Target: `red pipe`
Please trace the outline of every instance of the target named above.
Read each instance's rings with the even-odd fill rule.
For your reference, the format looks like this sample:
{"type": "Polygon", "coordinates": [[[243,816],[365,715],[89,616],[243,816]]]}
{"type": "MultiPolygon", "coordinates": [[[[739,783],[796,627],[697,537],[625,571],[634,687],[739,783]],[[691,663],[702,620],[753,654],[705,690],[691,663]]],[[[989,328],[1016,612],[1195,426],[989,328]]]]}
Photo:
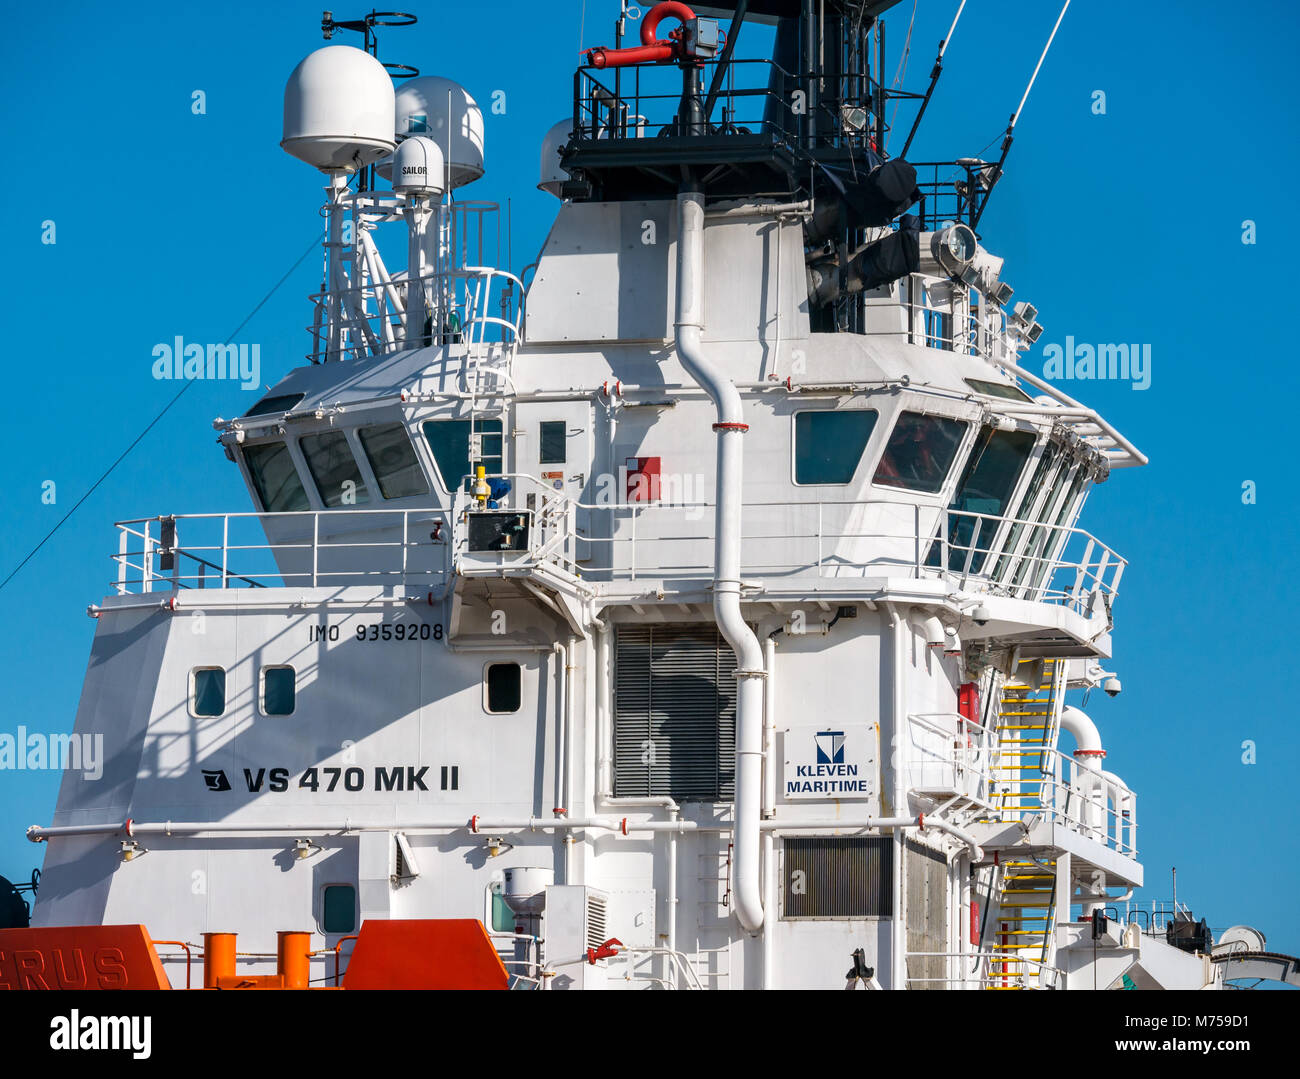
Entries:
{"type": "Polygon", "coordinates": [[[680,30],[672,33],[677,36],[670,40],[657,40],[656,33],[659,23],[666,17],[676,18],[684,24],[695,17],[693,10],[677,0],[664,0],[650,9],[642,21],[640,34],[642,46],[617,49],[599,47],[588,51],[587,58],[590,65],[597,68],[613,67],[670,60],[679,56],[681,51],[680,30]]]}

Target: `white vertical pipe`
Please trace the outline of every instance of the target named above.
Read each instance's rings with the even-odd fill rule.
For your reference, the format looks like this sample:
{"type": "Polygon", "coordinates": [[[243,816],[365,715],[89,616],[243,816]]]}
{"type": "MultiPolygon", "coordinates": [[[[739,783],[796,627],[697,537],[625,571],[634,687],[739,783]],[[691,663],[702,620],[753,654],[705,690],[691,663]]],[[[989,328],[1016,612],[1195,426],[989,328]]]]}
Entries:
{"type": "MultiPolygon", "coordinates": [[[[889,811],[896,816],[906,811],[903,750],[905,743],[903,725],[905,718],[902,705],[905,674],[905,638],[909,627],[893,604],[888,604],[892,628],[892,664],[891,711],[889,730],[892,749],[889,756],[892,772],[892,803],[889,811]]],[[[894,864],[892,886],[893,918],[891,930],[891,958],[892,990],[906,989],[906,940],[902,884],[905,850],[902,830],[896,830],[893,835],[894,864]]]]}
{"type": "Polygon", "coordinates": [[[764,915],[761,891],[760,828],[763,744],[763,656],[759,642],[742,615],[740,599],[741,526],[744,424],[742,403],[736,387],[706,356],[702,347],[704,197],[700,191],[682,191],[678,197],[679,214],[676,343],[677,353],[687,373],[709,396],[716,406],[717,458],[714,593],[715,620],[737,657],[736,774],[734,853],[734,906],[741,925],[748,933],[757,934],[763,926],[764,915]]]}
{"type": "MultiPolygon", "coordinates": [[[[763,639],[764,665],[767,674],[764,697],[764,773],[762,815],[765,820],[774,816],[776,795],[776,759],[774,743],[775,725],[775,685],[774,670],[776,645],[774,637],[767,635],[763,639]]],[[[776,902],[775,836],[769,831],[763,835],[762,846],[764,894],[763,899],[765,911],[774,911],[776,902]]],[[[764,989],[772,989],[775,970],[775,936],[773,924],[769,921],[763,933],[763,968],[762,985],[764,989]]]]}

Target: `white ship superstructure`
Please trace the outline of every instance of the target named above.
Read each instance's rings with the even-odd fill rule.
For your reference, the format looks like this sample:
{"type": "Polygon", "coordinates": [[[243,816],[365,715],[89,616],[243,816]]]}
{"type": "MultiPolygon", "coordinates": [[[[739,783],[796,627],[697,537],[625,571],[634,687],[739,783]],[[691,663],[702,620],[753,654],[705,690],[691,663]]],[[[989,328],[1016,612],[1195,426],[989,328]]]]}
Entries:
{"type": "MultiPolygon", "coordinates": [[[[574,108],[543,146],[542,185],[560,200],[537,263],[519,275],[492,267],[497,214],[470,194],[485,161],[483,116],[466,90],[434,75],[394,82],[369,51],[331,43],[302,62],[286,88],[284,147],[325,176],[327,234],[308,357],[244,415],[215,423],[223,450],[248,483],[254,510],[121,522],[112,592],[91,610],[98,623],[75,730],[106,733],[104,776],[65,775],[54,820],[28,834],[47,844],[34,927],[143,924],[158,942],[237,932],[241,973],[272,974],[279,931],[311,933],[311,979],[330,980],[362,925],[477,919],[518,988],[842,988],[1004,988],[1217,987],[1226,973],[1183,911],[1157,934],[1127,914],[1139,886],[1139,799],[1104,746],[1107,696],[1092,695],[1094,719],[1064,701],[1068,688],[1120,689],[1109,659],[1124,558],[1078,523],[1093,488],[1146,458],[1102,416],[1024,369],[1018,359],[1042,331],[1032,304],[1011,301],[1003,263],[976,230],[1003,162],[916,163],[887,156],[879,1],[759,0],[649,8],[633,49],[592,50],[575,80],[574,108]],[[777,27],[773,59],[740,61],[745,21],[777,27]]],[[[172,985],[185,981],[185,954],[157,946],[172,985]]]]}

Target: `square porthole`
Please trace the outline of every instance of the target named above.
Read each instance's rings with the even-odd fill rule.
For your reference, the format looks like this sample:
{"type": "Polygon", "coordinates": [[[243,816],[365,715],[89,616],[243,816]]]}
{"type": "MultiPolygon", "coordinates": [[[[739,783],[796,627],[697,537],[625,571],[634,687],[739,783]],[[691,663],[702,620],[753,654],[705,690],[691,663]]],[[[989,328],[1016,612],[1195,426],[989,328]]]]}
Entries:
{"type": "Polygon", "coordinates": [[[489,713],[500,714],[517,712],[521,708],[522,698],[522,676],[520,663],[515,662],[489,663],[485,669],[484,687],[485,709],[489,713]]]}
{"type": "Polygon", "coordinates": [[[263,714],[267,716],[288,716],[294,712],[296,701],[296,673],[294,667],[287,665],[263,666],[261,676],[261,692],[260,697],[263,714]]]}
{"type": "Polygon", "coordinates": [[[331,884],[323,887],[320,925],[324,934],[350,934],[356,932],[357,924],[356,901],[356,888],[350,884],[331,884]]]}
{"type": "Polygon", "coordinates": [[[191,674],[190,697],[192,714],[198,717],[216,717],[224,714],[226,703],[226,670],[220,667],[202,667],[193,669],[191,674]]]}

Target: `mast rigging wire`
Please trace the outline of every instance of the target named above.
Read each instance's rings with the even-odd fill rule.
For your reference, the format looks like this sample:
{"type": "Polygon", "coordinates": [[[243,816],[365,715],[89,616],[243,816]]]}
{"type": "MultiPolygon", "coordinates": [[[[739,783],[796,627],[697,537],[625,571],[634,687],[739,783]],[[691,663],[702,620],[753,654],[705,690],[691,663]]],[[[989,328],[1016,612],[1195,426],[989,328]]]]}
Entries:
{"type": "MultiPolygon", "coordinates": [[[[84,502],[88,499],[188,390],[196,380],[187,379],[181,388],[77,501],[8,575],[0,583],[1,591],[61,528],[84,502]]],[[[229,345],[233,340],[306,259],[320,244],[326,234],[322,231],[278,281],[261,299],[221,344],[229,345]]]]}

